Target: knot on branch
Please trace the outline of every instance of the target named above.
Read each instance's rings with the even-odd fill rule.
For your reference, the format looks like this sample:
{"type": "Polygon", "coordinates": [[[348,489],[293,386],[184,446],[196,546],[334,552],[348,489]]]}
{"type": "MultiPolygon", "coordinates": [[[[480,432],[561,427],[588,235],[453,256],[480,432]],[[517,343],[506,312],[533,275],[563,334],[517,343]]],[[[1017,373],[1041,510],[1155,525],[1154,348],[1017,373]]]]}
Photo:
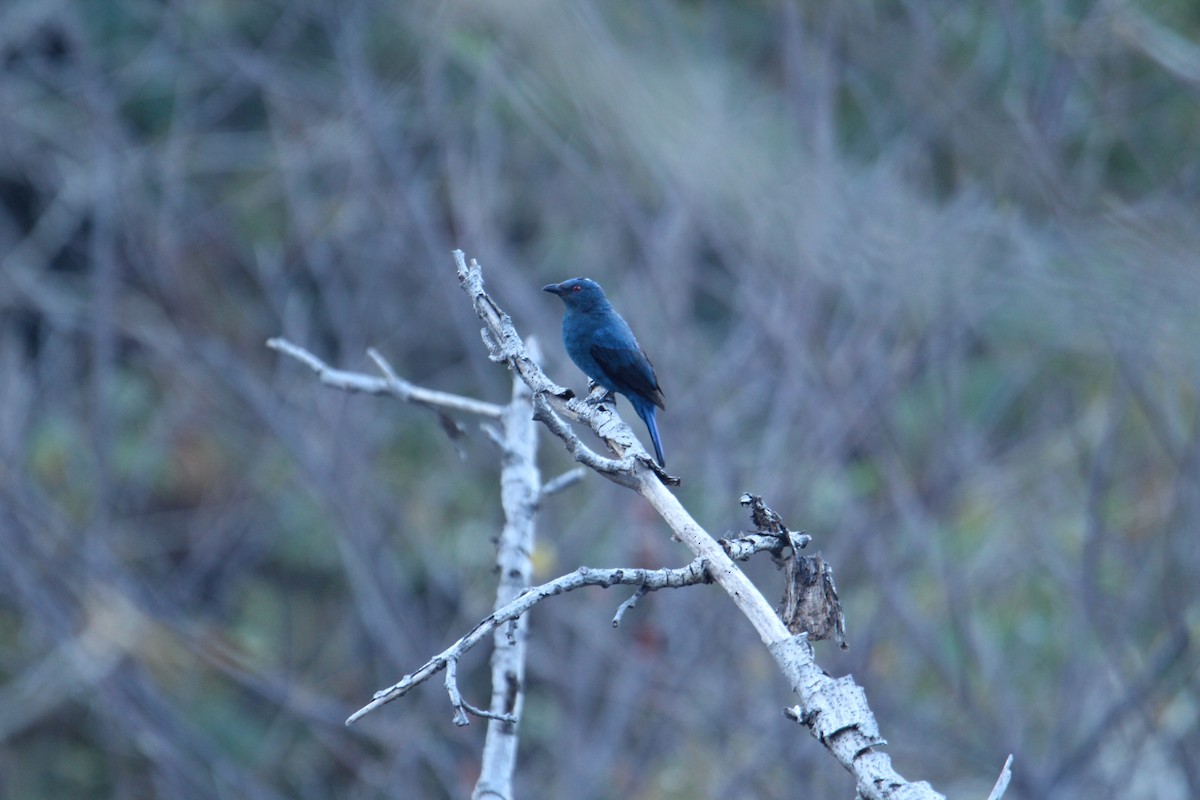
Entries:
{"type": "Polygon", "coordinates": [[[738,502],[750,509],[754,531],[744,532],[732,540],[721,540],[722,545],[731,558],[743,560],[762,549],[770,552],[774,561],[786,574],[784,592],[776,611],[790,632],[796,634],[805,632],[811,640],[834,639],[843,650],[847,647],[845,640],[844,617],[831,569],[819,553],[811,556],[801,556],[798,552],[812,540],[807,534],[793,532],[783,523],[782,518],[765,504],[760,496],[745,492],[738,502]]]}

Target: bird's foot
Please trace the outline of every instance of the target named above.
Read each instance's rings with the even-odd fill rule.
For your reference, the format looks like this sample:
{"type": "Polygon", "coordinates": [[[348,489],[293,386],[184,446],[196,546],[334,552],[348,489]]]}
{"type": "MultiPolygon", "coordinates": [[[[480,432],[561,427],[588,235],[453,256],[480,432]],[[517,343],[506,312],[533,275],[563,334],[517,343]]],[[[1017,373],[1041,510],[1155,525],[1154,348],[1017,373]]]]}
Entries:
{"type": "Polygon", "coordinates": [[[593,380],[589,380],[589,393],[585,401],[592,405],[598,405],[610,401],[615,403],[615,393],[611,390],[603,388],[593,380]]]}
{"type": "Polygon", "coordinates": [[[647,458],[644,462],[666,486],[677,486],[681,485],[681,477],[670,474],[652,458],[647,458]]]}

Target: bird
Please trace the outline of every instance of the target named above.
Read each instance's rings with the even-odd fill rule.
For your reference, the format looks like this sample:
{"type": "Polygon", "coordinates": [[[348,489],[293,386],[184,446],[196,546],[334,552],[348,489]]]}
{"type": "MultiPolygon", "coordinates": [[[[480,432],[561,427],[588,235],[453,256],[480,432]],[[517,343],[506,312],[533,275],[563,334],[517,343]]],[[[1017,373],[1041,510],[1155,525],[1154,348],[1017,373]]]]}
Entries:
{"type": "Polygon", "coordinates": [[[624,394],[649,431],[659,466],[666,467],[656,420],[656,407],[665,410],[664,399],[652,364],[638,343],[627,323],[612,306],[599,284],[588,278],[579,277],[543,287],[543,291],[559,296],[566,306],[562,326],[563,343],[570,358],[590,379],[608,391],[624,394]]]}

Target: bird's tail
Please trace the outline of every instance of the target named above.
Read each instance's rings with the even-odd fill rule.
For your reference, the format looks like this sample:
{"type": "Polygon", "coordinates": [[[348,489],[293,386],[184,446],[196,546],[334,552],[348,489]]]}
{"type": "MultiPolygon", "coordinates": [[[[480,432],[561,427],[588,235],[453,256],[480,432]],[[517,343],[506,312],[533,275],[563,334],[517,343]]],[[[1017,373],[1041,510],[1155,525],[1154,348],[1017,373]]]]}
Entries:
{"type": "Polygon", "coordinates": [[[636,412],[646,425],[650,434],[658,463],[661,467],[665,467],[665,461],[662,449],[659,433],[656,422],[656,409],[653,404],[643,401],[632,403],[636,412]]]}

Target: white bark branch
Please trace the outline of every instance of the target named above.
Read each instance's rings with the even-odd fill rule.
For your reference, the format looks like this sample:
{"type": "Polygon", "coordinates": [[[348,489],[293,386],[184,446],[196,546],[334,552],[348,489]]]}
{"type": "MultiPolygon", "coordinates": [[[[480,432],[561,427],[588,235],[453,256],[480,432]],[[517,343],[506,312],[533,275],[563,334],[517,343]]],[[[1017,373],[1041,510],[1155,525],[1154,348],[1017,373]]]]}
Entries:
{"type": "Polygon", "coordinates": [[[283,338],[273,337],[266,342],[267,347],[288,355],[302,362],[315,372],[323,384],[347,391],[375,394],[390,394],[401,400],[441,411],[455,411],[497,420],[501,418],[505,407],[471,398],[424,388],[399,378],[379,353],[373,349],[367,350],[368,354],[384,373],[383,377],[335,369],[307,350],[283,338]]]}
{"type": "MultiPolygon", "coordinates": [[[[532,414],[532,393],[519,376],[514,376],[511,402],[504,409],[498,442],[502,448],[501,499],[505,520],[497,545],[497,564],[500,574],[494,609],[501,610],[530,585],[536,514],[542,493],[541,476],[536,463],[537,427],[532,414]]],[[[488,728],[481,760],[481,770],[472,795],[477,800],[487,797],[509,800],[513,795],[512,785],[519,739],[516,729],[522,714],[525,691],[527,620],[522,617],[494,630],[491,669],[492,692],[488,728]]],[[[529,351],[532,358],[541,359],[537,342],[530,338],[529,351]]]]}
{"type": "MultiPolygon", "coordinates": [[[[392,686],[376,692],[372,701],[349,717],[345,724],[352,724],[375,709],[402,696],[448,667],[490,634],[494,633],[503,626],[519,619],[536,604],[549,597],[588,586],[637,585],[652,590],[664,588],[677,588],[709,581],[702,558],[697,559],[682,568],[653,570],[641,569],[597,569],[583,567],[549,582],[526,590],[482,620],[453,644],[392,686]]],[[[451,695],[456,709],[460,707],[451,695]]]]}

